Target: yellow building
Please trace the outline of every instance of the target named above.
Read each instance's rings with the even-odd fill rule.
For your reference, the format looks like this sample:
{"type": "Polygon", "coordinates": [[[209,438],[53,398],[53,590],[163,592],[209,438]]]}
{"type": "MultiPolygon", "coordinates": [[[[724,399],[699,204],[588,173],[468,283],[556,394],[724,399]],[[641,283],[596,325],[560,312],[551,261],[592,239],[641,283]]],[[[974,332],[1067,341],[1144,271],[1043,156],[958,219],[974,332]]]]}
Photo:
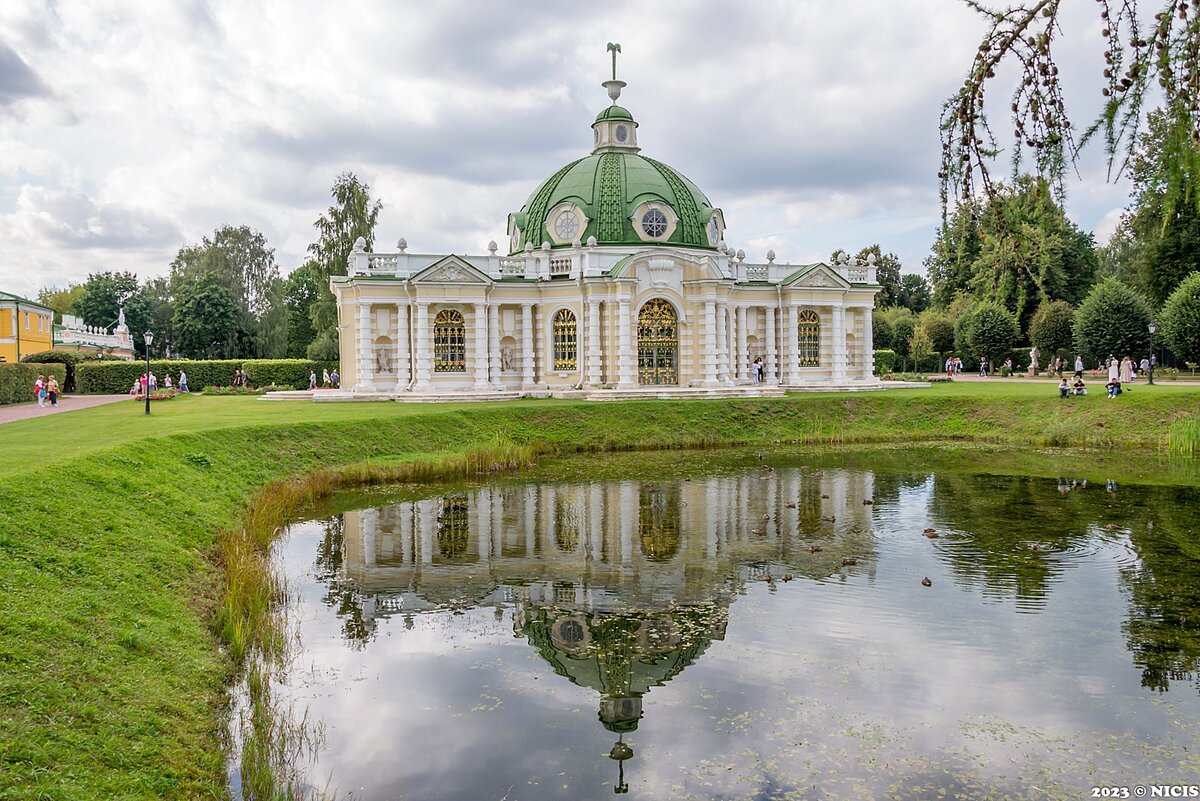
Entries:
{"type": "Polygon", "coordinates": [[[54,309],[16,295],[0,291],[0,362],[17,362],[24,356],[52,349],[54,309]]]}

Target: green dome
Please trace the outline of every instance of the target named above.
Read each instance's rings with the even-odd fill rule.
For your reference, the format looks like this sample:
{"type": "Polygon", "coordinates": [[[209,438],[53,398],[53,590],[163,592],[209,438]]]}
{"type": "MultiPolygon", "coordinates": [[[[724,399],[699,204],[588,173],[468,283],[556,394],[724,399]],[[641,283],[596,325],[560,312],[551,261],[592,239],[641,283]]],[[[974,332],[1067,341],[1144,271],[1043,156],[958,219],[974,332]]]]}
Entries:
{"type": "MultiPolygon", "coordinates": [[[[568,247],[570,243],[556,243],[547,229],[547,215],[561,203],[569,202],[577,206],[588,219],[587,227],[573,237],[584,243],[593,235],[600,245],[626,244],[639,245],[670,244],[712,249],[705,229],[714,213],[712,204],[696,185],[670,166],[630,151],[593,153],[561,168],[536,189],[513,220],[521,235],[513,240],[513,252],[522,251],[528,242],[538,249],[544,241],[555,247],[568,247]],[[640,205],[649,201],[658,201],[669,206],[678,220],[670,236],[662,240],[646,241],[635,232],[631,218],[640,205]]],[[[629,113],[613,105],[600,114],[629,113]]]]}
{"type": "Polygon", "coordinates": [[[595,121],[598,122],[606,120],[624,120],[633,121],[632,114],[626,109],[615,104],[604,109],[596,116],[595,121]]]}

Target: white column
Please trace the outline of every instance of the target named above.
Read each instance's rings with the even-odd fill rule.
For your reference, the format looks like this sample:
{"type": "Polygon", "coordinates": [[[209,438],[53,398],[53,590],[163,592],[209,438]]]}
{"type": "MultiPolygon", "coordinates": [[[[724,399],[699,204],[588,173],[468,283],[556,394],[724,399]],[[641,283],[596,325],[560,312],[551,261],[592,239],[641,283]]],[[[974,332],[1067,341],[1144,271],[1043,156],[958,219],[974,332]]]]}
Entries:
{"type": "Polygon", "coordinates": [[[474,303],[473,308],[473,319],[472,323],[475,349],[473,362],[474,380],[474,388],[480,390],[488,388],[488,371],[489,363],[488,352],[487,307],[486,303],[474,303]]]}
{"type": "Polygon", "coordinates": [[[783,333],[785,360],[784,372],[785,378],[785,384],[794,384],[799,383],[798,363],[799,359],[797,331],[798,333],[798,321],[797,308],[789,304],[786,308],[785,326],[783,333]]]}
{"type": "Polygon", "coordinates": [[[600,302],[591,300],[588,305],[587,324],[588,333],[587,354],[587,371],[586,380],[589,385],[596,386],[602,384],[601,370],[600,302]]]}
{"type": "Polygon", "coordinates": [[[764,359],[765,383],[770,384],[777,384],[777,374],[776,370],[777,364],[775,318],[775,306],[767,306],[763,308],[765,321],[765,355],[764,359]]]}
{"type": "Polygon", "coordinates": [[[488,309],[489,364],[489,373],[490,383],[497,388],[501,386],[501,364],[499,322],[499,309],[498,304],[489,304],[488,309]]]}
{"type": "Polygon", "coordinates": [[[723,384],[730,384],[729,365],[729,344],[728,307],[724,302],[718,302],[717,307],[717,377],[719,382],[723,384]]]}
{"type": "Polygon", "coordinates": [[[637,386],[634,357],[631,345],[631,323],[630,302],[628,298],[620,298],[619,303],[618,325],[619,325],[618,388],[633,388],[637,386]]]}
{"type": "Polygon", "coordinates": [[[533,388],[534,380],[534,354],[532,304],[523,304],[521,308],[521,342],[522,364],[522,388],[528,390],[533,388]]]}
{"type": "Polygon", "coordinates": [[[832,356],[833,360],[832,371],[832,377],[836,380],[845,380],[846,376],[845,334],[844,323],[844,308],[840,303],[832,307],[832,331],[833,339],[832,356]]]}
{"type": "Polygon", "coordinates": [[[704,304],[703,350],[700,355],[703,363],[704,386],[714,386],[717,382],[717,375],[715,301],[707,300],[704,304]]]}
{"type": "Polygon", "coordinates": [[[736,375],[739,381],[746,381],[748,377],[747,333],[746,328],[746,308],[739,305],[736,309],[736,375]]]}
{"type": "Polygon", "coordinates": [[[872,308],[865,307],[859,311],[863,318],[862,353],[861,376],[867,380],[873,380],[874,358],[872,308]]]}
{"type": "Polygon", "coordinates": [[[430,345],[429,302],[418,302],[415,331],[416,344],[414,350],[414,362],[416,369],[416,380],[414,390],[427,390],[430,385],[430,372],[432,356],[430,345]]]}
{"type": "Polygon", "coordinates": [[[409,329],[409,306],[402,304],[396,304],[396,371],[397,377],[395,391],[402,392],[406,390],[411,379],[411,359],[409,329]]]}
{"type": "Polygon", "coordinates": [[[374,390],[374,372],[375,358],[374,345],[371,334],[371,320],[369,303],[360,302],[357,307],[358,313],[358,349],[359,365],[358,388],[368,391],[374,390]]]}
{"type": "Polygon", "coordinates": [[[417,503],[418,518],[417,523],[419,538],[419,560],[423,565],[432,563],[433,553],[434,531],[437,516],[436,501],[430,500],[424,500],[417,503]]]}

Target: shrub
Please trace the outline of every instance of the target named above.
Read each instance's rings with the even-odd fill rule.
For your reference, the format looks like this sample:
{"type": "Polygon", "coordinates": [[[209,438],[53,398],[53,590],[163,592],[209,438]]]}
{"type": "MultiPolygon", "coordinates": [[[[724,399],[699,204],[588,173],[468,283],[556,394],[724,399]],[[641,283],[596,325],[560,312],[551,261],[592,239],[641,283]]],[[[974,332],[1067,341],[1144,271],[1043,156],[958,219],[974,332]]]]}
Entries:
{"type": "Polygon", "coordinates": [[[207,387],[203,390],[205,395],[227,396],[242,395],[256,396],[275,391],[291,391],[295,389],[295,386],[283,384],[279,385],[268,384],[257,388],[251,387],[211,386],[207,387]]]}
{"type": "Polygon", "coordinates": [[[1165,343],[1179,359],[1185,362],[1193,362],[1200,361],[1200,272],[1193,272],[1182,281],[1165,302],[1161,317],[1161,330],[1165,343]]]}
{"type": "MultiPolygon", "coordinates": [[[[151,360],[150,370],[161,377],[166,372],[177,378],[180,369],[186,370],[190,388],[231,385],[236,369],[241,368],[246,371],[251,385],[276,384],[287,384],[307,387],[309,371],[314,369],[319,377],[324,369],[332,369],[336,364],[303,360],[151,360]]],[[[81,363],[77,368],[78,392],[93,394],[118,394],[127,392],[145,370],[145,362],[105,362],[81,363]]]]}
{"type": "Polygon", "coordinates": [[[34,386],[38,375],[54,375],[58,380],[60,385],[65,385],[66,377],[66,366],[61,363],[35,364],[19,363],[0,363],[0,405],[35,401],[34,386]]]}
{"type": "Polygon", "coordinates": [[[1011,351],[1019,336],[1019,330],[1016,318],[1006,309],[997,303],[989,301],[981,301],[970,307],[958,320],[955,327],[956,346],[961,350],[968,352],[977,359],[987,356],[991,369],[996,368],[996,358],[1011,351]]]}
{"type": "Polygon", "coordinates": [[[1032,317],[1029,328],[1029,339],[1038,349],[1044,359],[1052,363],[1053,359],[1059,352],[1070,349],[1074,342],[1075,310],[1065,301],[1057,300],[1041,304],[1032,317]]]}
{"type": "Polygon", "coordinates": [[[882,375],[892,372],[894,366],[897,358],[896,351],[889,349],[875,350],[875,374],[882,375]]]}
{"type": "Polygon", "coordinates": [[[918,316],[916,324],[917,329],[923,331],[926,338],[930,344],[932,351],[940,353],[948,352],[954,349],[954,324],[948,316],[931,311],[927,311],[918,316]]]}
{"type": "Polygon", "coordinates": [[[1151,312],[1145,299],[1114,278],[1109,278],[1093,287],[1077,311],[1074,330],[1076,347],[1088,364],[1094,364],[1112,355],[1118,357],[1147,353],[1149,344],[1148,324],[1151,320],[1151,312]]]}

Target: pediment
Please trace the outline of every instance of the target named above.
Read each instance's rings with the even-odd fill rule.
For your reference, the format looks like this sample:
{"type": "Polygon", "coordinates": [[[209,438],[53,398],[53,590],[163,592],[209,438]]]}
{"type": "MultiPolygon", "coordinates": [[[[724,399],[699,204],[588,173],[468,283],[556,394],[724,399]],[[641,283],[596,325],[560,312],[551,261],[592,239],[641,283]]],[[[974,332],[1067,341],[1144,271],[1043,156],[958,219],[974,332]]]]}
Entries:
{"type": "Polygon", "coordinates": [[[458,256],[450,255],[434,263],[415,274],[410,280],[414,283],[443,284],[472,284],[479,285],[491,283],[492,279],[477,268],[458,256]]]}
{"type": "Polygon", "coordinates": [[[851,288],[851,284],[846,279],[833,269],[824,263],[819,263],[801,269],[789,276],[782,282],[782,286],[797,288],[825,288],[842,290],[851,288]]]}

